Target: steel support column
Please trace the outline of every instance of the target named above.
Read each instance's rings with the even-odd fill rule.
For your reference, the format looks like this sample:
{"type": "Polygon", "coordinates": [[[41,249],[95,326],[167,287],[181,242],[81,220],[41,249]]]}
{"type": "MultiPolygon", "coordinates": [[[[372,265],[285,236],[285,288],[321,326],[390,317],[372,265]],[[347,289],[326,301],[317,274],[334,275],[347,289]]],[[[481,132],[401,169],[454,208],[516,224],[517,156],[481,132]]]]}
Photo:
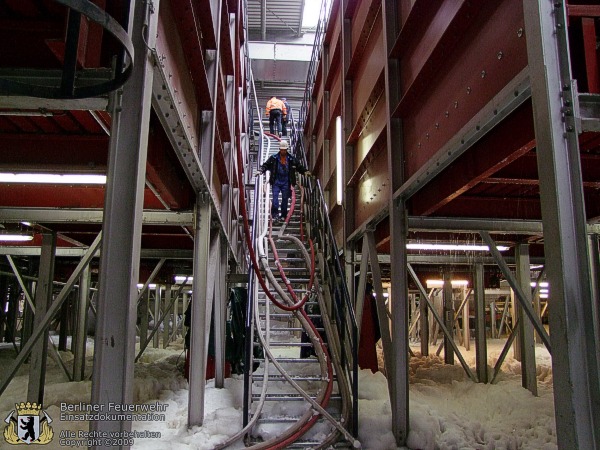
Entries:
{"type": "MultiPolygon", "coordinates": [[[[157,327],[158,322],[161,316],[162,292],[162,287],[160,284],[156,284],[155,290],[154,307],[153,329],[157,327]]],[[[155,332],[153,339],[153,347],[158,348],[160,344],[159,337],[159,333],[155,332]]]]}
{"type": "Polygon", "coordinates": [[[210,280],[208,275],[211,207],[208,198],[208,193],[203,193],[198,195],[196,206],[197,210],[196,226],[194,236],[194,256],[190,330],[191,334],[190,343],[188,420],[188,427],[198,426],[202,425],[204,416],[204,405],[206,362],[206,356],[205,349],[208,344],[208,334],[207,330],[210,324],[210,316],[207,317],[207,294],[210,280]]]}
{"type": "MultiPolygon", "coordinates": [[[[367,236],[366,234],[363,239],[361,254],[361,262],[359,272],[358,288],[356,292],[355,315],[357,323],[359,342],[357,342],[357,347],[360,340],[361,331],[362,325],[362,319],[364,311],[364,301],[366,286],[366,282],[369,262],[373,257],[369,252],[369,248],[367,236]]],[[[352,291],[354,286],[354,278],[348,286],[352,286],[352,291]]],[[[376,255],[374,263],[379,264],[379,262],[376,255]]]]}
{"type": "Polygon", "coordinates": [[[222,1],[211,0],[211,10],[215,7],[216,19],[216,24],[214,17],[216,50],[207,50],[205,59],[206,63],[206,69],[212,104],[212,111],[202,111],[200,151],[200,160],[205,173],[207,186],[210,190],[213,182],[214,162],[214,150],[216,138],[216,127],[218,110],[220,106],[218,102],[218,97],[220,65],[220,46],[222,1]]]}
{"type": "Polygon", "coordinates": [[[43,328],[42,336],[34,346],[31,353],[29,372],[29,381],[28,386],[27,401],[42,404],[44,397],[44,392],[46,365],[48,342],[48,325],[44,326],[43,321],[50,304],[52,297],[56,241],[56,233],[42,233],[42,251],[40,259],[39,275],[35,295],[35,304],[34,329],[43,328]]]}
{"type": "Polygon", "coordinates": [[[421,356],[429,356],[429,318],[427,305],[427,301],[423,297],[424,293],[420,293],[419,309],[420,313],[420,326],[421,356]]]}
{"type": "Polygon", "coordinates": [[[214,307],[214,325],[215,371],[215,388],[224,388],[226,345],[226,318],[228,297],[227,292],[227,246],[223,244],[225,241],[220,239],[220,234],[218,240],[219,252],[215,255],[217,256],[216,267],[217,272],[213,279],[215,284],[214,307]]]}
{"type": "Polygon", "coordinates": [[[444,360],[446,364],[454,364],[454,353],[450,341],[454,335],[454,318],[453,295],[453,291],[451,283],[451,273],[445,270],[443,274],[443,301],[444,323],[449,332],[449,335],[444,335],[443,347],[444,349],[444,360]]]}
{"type": "Polygon", "coordinates": [[[394,199],[393,194],[404,184],[404,170],[402,140],[402,124],[400,119],[392,117],[392,113],[400,103],[400,69],[399,60],[389,56],[399,35],[399,20],[398,2],[394,0],[382,0],[385,64],[384,68],[385,78],[387,159],[390,183],[389,220],[390,226],[390,254],[392,289],[392,297],[390,301],[392,313],[392,340],[395,358],[393,362],[395,370],[387,376],[392,376],[395,384],[391,397],[392,417],[392,429],[397,445],[405,446],[409,428],[409,399],[408,382],[409,352],[408,337],[409,315],[406,242],[408,230],[406,224],[407,212],[404,198],[394,199]]]}
{"type": "MultiPolygon", "coordinates": [[[[351,60],[352,44],[352,26],[351,19],[344,16],[348,6],[349,0],[342,0],[339,10],[341,27],[341,61],[340,65],[342,69],[341,77],[342,89],[341,98],[342,134],[343,152],[342,156],[343,198],[342,202],[343,208],[343,238],[342,242],[344,258],[346,263],[347,283],[349,290],[351,304],[355,304],[355,293],[354,284],[349,284],[354,279],[351,254],[354,249],[354,243],[348,241],[347,237],[355,228],[354,188],[347,183],[352,177],[353,169],[354,145],[347,145],[349,134],[354,126],[352,87],[352,79],[346,79],[351,60]]],[[[360,336],[360,321],[357,316],[357,322],[360,336]]]]}
{"type": "Polygon", "coordinates": [[[85,376],[85,364],[87,336],[87,320],[89,304],[90,271],[88,266],[82,272],[79,282],[79,286],[77,308],[76,334],[74,340],[73,381],[82,381],[85,376]]]}
{"type": "MultiPolygon", "coordinates": [[[[595,342],[600,343],[600,235],[596,234],[590,234],[588,237],[591,277],[593,318],[595,326],[595,342]]],[[[598,372],[600,375],[600,344],[597,344],[596,349],[598,372]]]]}
{"type": "Polygon", "coordinates": [[[523,0],[523,4],[533,105],[538,169],[540,175],[540,189],[546,265],[552,298],[550,303],[549,322],[552,335],[554,391],[558,448],[600,449],[600,392],[596,343],[594,333],[586,227],[579,147],[575,118],[572,111],[577,98],[572,77],[568,44],[566,6],[565,2],[523,0]]]}
{"type": "MultiPolygon", "coordinates": [[[[131,1],[128,32],[134,44],[136,59],[131,77],[121,95],[116,96],[111,133],[103,225],[104,234],[109,238],[103,240],[100,267],[100,278],[91,403],[105,406],[104,412],[111,413],[108,403],[131,404],[133,400],[133,371],[135,348],[137,284],[139,279],[139,265],[146,161],[153,75],[150,50],[155,44],[159,6],[159,0],[152,3],[131,1]]],[[[122,433],[131,429],[131,421],[113,421],[103,420],[90,423],[90,429],[99,433],[122,433]]],[[[109,448],[108,444],[94,448],[109,448]]]]}
{"type": "Polygon", "coordinates": [[[163,350],[167,347],[169,340],[170,335],[169,322],[169,315],[171,314],[169,306],[171,302],[172,296],[172,286],[168,283],[165,288],[165,298],[162,304],[163,318],[163,339],[162,337],[163,350]]]}
{"type": "MultiPolygon", "coordinates": [[[[394,378],[388,375],[394,371],[394,362],[398,355],[394,353],[395,351],[391,337],[388,313],[383,295],[380,265],[378,261],[374,233],[370,230],[365,236],[368,246],[368,252],[371,263],[371,270],[373,278],[373,289],[376,295],[376,304],[379,324],[381,332],[381,337],[383,346],[384,360],[390,397],[392,400],[395,389],[394,378]]],[[[364,297],[365,293],[363,289],[362,295],[364,303],[364,297]]]]}
{"type": "MultiPolygon", "coordinates": [[[[516,343],[520,348],[522,382],[522,386],[530,391],[532,394],[537,396],[537,385],[534,336],[534,331],[532,323],[524,317],[524,312],[521,306],[516,304],[517,318],[521,318],[518,329],[518,342],[516,343]]],[[[529,248],[529,244],[518,244],[516,247],[516,277],[517,281],[525,295],[525,300],[532,304],[531,289],[530,285],[531,283],[530,271],[529,248]]]]}
{"type": "Polygon", "coordinates": [[[484,272],[483,264],[476,264],[474,267],[474,290],[475,312],[475,338],[476,368],[477,378],[480,383],[488,383],[487,362],[487,346],[486,333],[485,310],[485,295],[484,272]]]}
{"type": "Polygon", "coordinates": [[[30,338],[23,345],[17,357],[10,366],[4,373],[0,387],[0,396],[4,392],[10,382],[17,372],[21,365],[30,354],[35,344],[43,334],[43,330],[47,327],[60,308],[81,274],[82,270],[87,266],[100,245],[101,241],[102,231],[97,236],[63,287],[61,291],[54,299],[52,304],[44,316],[40,326],[32,330],[30,338]]]}

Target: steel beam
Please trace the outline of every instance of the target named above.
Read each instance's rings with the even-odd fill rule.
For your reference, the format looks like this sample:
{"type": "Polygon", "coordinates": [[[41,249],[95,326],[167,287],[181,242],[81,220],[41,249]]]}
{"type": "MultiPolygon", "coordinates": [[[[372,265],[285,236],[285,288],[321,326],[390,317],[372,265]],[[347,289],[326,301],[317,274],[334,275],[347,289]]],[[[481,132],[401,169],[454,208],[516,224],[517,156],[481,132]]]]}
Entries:
{"type": "Polygon", "coordinates": [[[48,326],[43,324],[45,315],[50,305],[52,298],[56,241],[56,233],[42,233],[42,253],[40,259],[39,275],[35,295],[35,302],[34,329],[42,329],[42,336],[32,349],[29,368],[29,379],[27,397],[27,401],[42,404],[44,400],[44,392],[46,365],[48,342],[48,326]]]}
{"type": "MultiPolygon", "coordinates": [[[[17,208],[5,207],[0,209],[0,220],[4,222],[17,222],[26,221],[38,223],[77,223],[98,224],[102,223],[103,213],[103,209],[72,209],[50,208],[17,208]]],[[[189,211],[144,211],[142,217],[142,221],[144,225],[166,225],[193,226],[193,212],[189,211]]]]}
{"type": "Polygon", "coordinates": [[[600,132],[600,94],[580,93],[578,96],[578,101],[575,105],[575,116],[578,129],[581,132],[600,132]]]}
{"type": "MultiPolygon", "coordinates": [[[[34,315],[36,310],[32,299],[29,290],[24,282],[23,278],[20,273],[11,256],[6,254],[7,259],[20,286],[22,290],[26,300],[30,307],[34,315]]],[[[40,247],[40,255],[43,248],[44,247],[40,247]]],[[[56,248],[53,250],[56,251],[56,248]]]]}
{"type": "MultiPolygon", "coordinates": [[[[56,110],[106,110],[109,102],[108,95],[78,99],[58,99],[31,97],[16,95],[0,95],[0,108],[49,111],[56,110]]],[[[0,78],[29,85],[48,86],[59,86],[63,70],[33,69],[19,70],[9,69],[2,69],[0,73],[0,78]]],[[[96,85],[108,82],[113,78],[112,69],[82,69],[78,71],[78,83],[85,84],[96,85]]]]}
{"type": "Polygon", "coordinates": [[[475,334],[476,372],[479,383],[488,383],[487,362],[487,346],[486,333],[485,310],[485,293],[484,270],[483,264],[474,264],[474,289],[475,311],[475,334]]]}
{"type": "MultiPolygon", "coordinates": [[[[492,233],[513,233],[537,235],[543,233],[543,224],[541,220],[519,220],[491,218],[487,219],[473,218],[449,217],[430,217],[408,216],[408,227],[410,231],[443,231],[472,233],[478,230],[483,230],[492,233]]],[[[348,238],[349,241],[355,241],[361,238],[367,230],[374,227],[388,216],[388,207],[386,206],[380,211],[361,224],[348,238]]],[[[600,224],[588,224],[586,228],[588,233],[600,233],[600,224]]]]}
{"type": "MultiPolygon", "coordinates": [[[[434,255],[407,255],[407,262],[411,264],[430,265],[450,264],[451,265],[471,265],[475,263],[481,263],[485,265],[498,265],[495,259],[491,257],[486,257],[481,255],[471,256],[434,255]]],[[[378,254],[378,260],[380,264],[390,264],[391,260],[390,255],[386,254],[378,254]]],[[[531,258],[532,264],[544,264],[544,258],[531,258]]],[[[514,265],[515,261],[513,257],[508,257],[504,260],[509,264],[514,265]]],[[[363,258],[361,254],[356,254],[355,259],[356,263],[362,262],[363,258]]]]}
{"type": "MultiPolygon", "coordinates": [[[[527,389],[535,396],[537,396],[537,385],[534,336],[533,324],[528,320],[521,319],[519,323],[517,344],[520,348],[521,373],[522,377],[522,386],[527,389]]],[[[530,284],[531,282],[529,252],[529,245],[525,244],[518,244],[516,247],[516,281],[521,287],[525,296],[525,300],[531,304],[532,300],[530,284]]],[[[523,309],[520,305],[516,305],[517,317],[523,317],[523,309]]]]}
{"type": "Polygon", "coordinates": [[[454,136],[422,167],[394,192],[394,198],[401,196],[408,199],[432,180],[485,135],[529,98],[531,94],[528,70],[524,69],[482,109],[454,136]]]}
{"type": "Polygon", "coordinates": [[[553,348],[554,393],[558,448],[600,449],[600,385],[593,318],[585,216],[579,148],[573,106],[577,99],[573,88],[567,31],[566,5],[562,2],[536,1],[523,0],[528,59],[530,72],[539,173],[544,175],[540,180],[540,188],[547,272],[552,294],[549,319],[553,348]]]}
{"type": "MultiPolygon", "coordinates": [[[[137,285],[139,278],[139,269],[145,173],[151,105],[153,74],[149,48],[153,48],[156,42],[159,2],[155,0],[151,7],[149,3],[130,1],[130,10],[128,32],[132,39],[137,58],[131,77],[121,95],[116,96],[110,144],[103,229],[108,238],[103,241],[100,273],[91,402],[98,405],[104,405],[104,412],[116,412],[109,404],[131,404],[133,400],[133,368],[135,355],[136,309],[137,285]]],[[[98,420],[90,423],[90,430],[100,433],[116,433],[121,436],[131,429],[131,420],[98,420]]],[[[108,444],[93,448],[110,448],[108,444]]]]}
{"type": "MultiPolygon", "coordinates": [[[[549,336],[542,324],[540,318],[536,316],[531,303],[531,296],[527,297],[520,285],[508,267],[506,262],[496,247],[495,243],[487,232],[480,231],[480,234],[491,252],[499,267],[515,294],[527,316],[540,336],[550,353],[552,353],[551,345],[549,336]]],[[[530,293],[529,285],[527,291],[530,293]]]]}

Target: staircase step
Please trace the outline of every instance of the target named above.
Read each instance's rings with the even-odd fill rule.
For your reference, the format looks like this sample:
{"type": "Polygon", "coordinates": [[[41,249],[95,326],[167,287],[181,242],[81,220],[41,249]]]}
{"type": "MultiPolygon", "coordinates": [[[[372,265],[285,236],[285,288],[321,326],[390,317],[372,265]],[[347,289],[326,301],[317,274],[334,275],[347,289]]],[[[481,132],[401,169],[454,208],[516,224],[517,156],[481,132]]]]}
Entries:
{"type": "MultiPolygon", "coordinates": [[[[291,378],[295,381],[322,381],[322,378],[319,376],[292,376],[291,378]]],[[[268,378],[269,381],[287,381],[282,375],[269,375],[268,378]]],[[[253,380],[262,381],[264,375],[260,374],[253,374],[252,376],[253,380]]]]}
{"type": "MultiPolygon", "coordinates": [[[[271,348],[278,347],[313,347],[312,343],[308,342],[270,342],[269,345],[271,348]]],[[[255,346],[262,346],[260,342],[255,342],[255,346]]],[[[325,345],[328,343],[324,343],[325,345]]]]}
{"type": "MultiPolygon", "coordinates": [[[[270,329],[272,330],[270,331],[289,331],[291,332],[304,331],[304,328],[300,327],[275,327],[270,329]]],[[[316,328],[316,330],[320,332],[324,331],[324,329],[322,328],[316,328]]]]}
{"type": "MultiPolygon", "coordinates": [[[[316,358],[276,358],[277,362],[282,363],[319,363],[318,359],[316,358]]],[[[256,362],[264,362],[264,358],[254,358],[253,360],[256,362]]]]}
{"type": "MultiPolygon", "coordinates": [[[[295,394],[291,393],[287,394],[269,394],[267,393],[265,397],[265,401],[307,401],[299,394],[295,394]]],[[[330,396],[330,401],[337,401],[341,400],[341,396],[339,394],[335,394],[330,396]]],[[[259,392],[255,394],[251,394],[253,399],[260,399],[261,396],[259,392]]],[[[315,399],[317,395],[310,395],[310,398],[315,399]]]]}
{"type": "MultiPolygon", "coordinates": [[[[300,418],[301,417],[264,417],[266,418],[261,418],[256,421],[260,424],[285,423],[293,423],[297,422],[300,418]]],[[[338,412],[338,414],[332,414],[333,417],[338,420],[342,417],[341,416],[338,412]]]]}
{"type": "MultiPolygon", "coordinates": [[[[270,316],[272,318],[291,318],[295,316],[291,313],[271,313],[270,316]]],[[[321,318],[323,317],[319,314],[309,314],[306,316],[312,319],[317,318],[321,318]]],[[[259,317],[261,318],[265,318],[265,314],[260,312],[259,317]]]]}

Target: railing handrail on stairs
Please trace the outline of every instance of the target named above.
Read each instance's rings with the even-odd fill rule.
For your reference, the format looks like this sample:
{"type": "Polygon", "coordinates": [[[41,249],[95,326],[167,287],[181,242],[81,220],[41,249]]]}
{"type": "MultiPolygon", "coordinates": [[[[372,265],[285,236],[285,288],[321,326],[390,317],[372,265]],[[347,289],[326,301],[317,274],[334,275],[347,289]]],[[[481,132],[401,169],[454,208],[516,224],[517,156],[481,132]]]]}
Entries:
{"type": "MultiPolygon", "coordinates": [[[[358,431],[358,329],[354,308],[351,302],[344,271],[339,258],[340,255],[331,223],[329,219],[328,209],[320,182],[317,180],[314,186],[308,186],[310,202],[308,222],[312,224],[310,231],[314,242],[317,244],[325,262],[331,262],[325,268],[330,270],[328,275],[322,274],[322,278],[329,281],[330,297],[335,300],[339,296],[332,304],[341,346],[342,364],[346,369],[352,389],[352,418],[351,431],[356,438],[358,431]]],[[[304,125],[308,114],[319,60],[321,55],[323,38],[326,31],[330,9],[333,2],[327,1],[323,2],[315,37],[303,103],[297,121],[292,123],[290,131],[290,148],[294,156],[302,162],[305,167],[309,167],[303,141],[304,125]]]]}

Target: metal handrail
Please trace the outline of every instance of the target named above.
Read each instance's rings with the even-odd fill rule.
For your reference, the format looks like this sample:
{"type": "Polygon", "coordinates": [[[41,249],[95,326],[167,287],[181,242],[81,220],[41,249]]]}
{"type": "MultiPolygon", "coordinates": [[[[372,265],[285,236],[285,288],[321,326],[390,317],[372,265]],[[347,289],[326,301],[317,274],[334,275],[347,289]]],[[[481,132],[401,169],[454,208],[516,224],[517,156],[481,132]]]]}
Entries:
{"type": "MultiPolygon", "coordinates": [[[[322,187],[318,180],[312,187],[310,180],[303,180],[307,185],[308,222],[312,225],[310,231],[312,239],[319,248],[325,262],[325,272],[322,276],[329,288],[330,297],[334,300],[331,306],[340,341],[341,362],[346,371],[352,385],[352,432],[356,437],[358,430],[358,329],[355,313],[348,290],[344,270],[339,258],[339,251],[329,217],[327,204],[325,200],[322,187]]],[[[308,167],[305,148],[303,140],[304,126],[310,105],[318,63],[322,50],[322,44],[327,24],[331,2],[325,1],[322,6],[320,19],[317,27],[303,104],[301,108],[297,123],[292,123],[290,138],[290,148],[296,158],[308,167]]]]}

